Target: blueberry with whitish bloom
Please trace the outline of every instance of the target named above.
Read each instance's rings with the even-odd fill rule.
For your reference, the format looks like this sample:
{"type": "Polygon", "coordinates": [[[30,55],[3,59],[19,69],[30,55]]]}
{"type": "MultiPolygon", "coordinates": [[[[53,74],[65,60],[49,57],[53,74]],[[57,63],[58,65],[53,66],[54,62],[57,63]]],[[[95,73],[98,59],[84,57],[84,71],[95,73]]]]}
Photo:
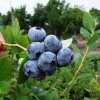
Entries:
{"type": "Polygon", "coordinates": [[[43,73],[38,67],[38,65],[37,61],[33,60],[29,60],[24,64],[23,69],[23,70],[26,76],[31,78],[35,78],[40,77],[43,73]]]}
{"type": "Polygon", "coordinates": [[[38,90],[38,88],[39,87],[35,86],[33,88],[34,91],[38,90]]]}
{"type": "Polygon", "coordinates": [[[45,52],[45,47],[43,43],[39,42],[33,42],[35,43],[31,43],[28,47],[28,56],[30,59],[37,60],[41,54],[45,52]]]}
{"type": "Polygon", "coordinates": [[[45,74],[47,76],[53,75],[55,73],[57,64],[57,60],[56,55],[52,52],[49,51],[47,52],[42,53],[38,60],[38,66],[45,74]]]}
{"type": "Polygon", "coordinates": [[[29,29],[28,34],[29,38],[34,42],[43,42],[44,38],[45,40],[46,34],[46,33],[44,29],[39,27],[33,27],[29,29]]]}
{"type": "Polygon", "coordinates": [[[53,35],[48,35],[44,40],[44,44],[46,48],[46,50],[56,53],[62,48],[62,43],[58,38],[57,36],[53,35]]]}
{"type": "Polygon", "coordinates": [[[62,48],[62,50],[61,48],[57,54],[57,60],[58,66],[63,66],[61,67],[67,66],[71,63],[72,59],[72,53],[71,49],[67,48],[62,48]]]}
{"type": "Polygon", "coordinates": [[[54,69],[46,72],[45,70],[45,75],[48,76],[52,76],[54,73],[55,75],[56,69],[54,69]]]}
{"type": "Polygon", "coordinates": [[[73,58],[72,52],[71,49],[67,48],[64,48],[60,49],[60,50],[57,55],[57,61],[59,66],[64,66],[62,67],[67,66],[71,63],[71,62],[73,58]]]}
{"type": "Polygon", "coordinates": [[[39,93],[42,93],[43,91],[43,89],[41,87],[39,90],[39,93]]]}

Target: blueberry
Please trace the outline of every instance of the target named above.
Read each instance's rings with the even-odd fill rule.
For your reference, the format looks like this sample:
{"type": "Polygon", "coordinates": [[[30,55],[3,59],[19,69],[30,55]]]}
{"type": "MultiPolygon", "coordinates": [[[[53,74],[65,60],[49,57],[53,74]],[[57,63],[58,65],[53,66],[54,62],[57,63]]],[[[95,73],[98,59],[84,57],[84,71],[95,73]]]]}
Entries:
{"type": "Polygon", "coordinates": [[[42,53],[38,60],[38,66],[43,72],[47,73],[48,72],[49,73],[53,71],[54,70],[56,70],[57,63],[57,59],[55,54],[52,52],[48,52],[50,51],[42,53]]]}
{"type": "Polygon", "coordinates": [[[54,35],[48,35],[44,40],[44,44],[47,50],[52,52],[57,53],[62,47],[62,42],[54,35]]]}
{"type": "Polygon", "coordinates": [[[42,93],[43,91],[43,89],[41,87],[39,90],[39,93],[42,93]]]}
{"type": "Polygon", "coordinates": [[[45,75],[48,76],[52,76],[54,73],[55,75],[56,69],[55,69],[45,72],[45,75]]]}
{"type": "Polygon", "coordinates": [[[72,53],[71,49],[67,48],[63,48],[61,49],[60,49],[57,55],[57,60],[58,66],[67,66],[71,63],[72,59],[72,53]]]}
{"type": "Polygon", "coordinates": [[[15,95],[17,93],[13,91],[10,91],[9,94],[11,94],[15,95]]]}
{"type": "Polygon", "coordinates": [[[35,86],[33,88],[34,91],[38,90],[38,88],[39,87],[35,86]]]}
{"type": "Polygon", "coordinates": [[[29,29],[28,34],[29,37],[32,41],[37,42],[41,42],[45,39],[46,35],[46,33],[44,29],[39,27],[33,27],[29,29]]]}
{"type": "Polygon", "coordinates": [[[37,60],[42,53],[45,52],[45,48],[44,44],[43,44],[40,42],[33,42],[35,43],[31,43],[28,48],[28,56],[30,59],[37,60]]]}
{"type": "Polygon", "coordinates": [[[44,73],[38,68],[38,64],[37,61],[33,60],[29,60],[24,64],[23,69],[23,70],[26,76],[33,78],[37,78],[38,77],[42,75],[40,74],[44,73]]]}

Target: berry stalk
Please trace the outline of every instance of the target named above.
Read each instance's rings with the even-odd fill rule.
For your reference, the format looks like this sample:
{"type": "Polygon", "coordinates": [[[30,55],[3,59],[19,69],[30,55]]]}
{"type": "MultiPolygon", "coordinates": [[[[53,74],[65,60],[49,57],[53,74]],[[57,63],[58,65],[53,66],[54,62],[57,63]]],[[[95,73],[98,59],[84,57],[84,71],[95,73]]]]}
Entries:
{"type": "Polygon", "coordinates": [[[1,41],[0,46],[2,44],[8,46],[13,46],[18,47],[22,49],[26,52],[28,50],[22,46],[18,44],[10,44],[2,42],[1,41]]]}

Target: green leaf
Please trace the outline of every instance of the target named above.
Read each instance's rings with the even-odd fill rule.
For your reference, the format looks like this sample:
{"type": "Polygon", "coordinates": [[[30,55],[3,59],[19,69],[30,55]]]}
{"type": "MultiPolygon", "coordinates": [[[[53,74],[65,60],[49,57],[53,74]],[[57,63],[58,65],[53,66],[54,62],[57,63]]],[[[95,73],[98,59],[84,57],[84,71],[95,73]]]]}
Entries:
{"type": "Polygon", "coordinates": [[[98,43],[94,42],[96,43],[94,43],[91,45],[90,46],[89,51],[94,50],[98,47],[98,43]]]}
{"type": "Polygon", "coordinates": [[[32,83],[34,83],[32,78],[30,78],[26,81],[26,85],[29,89],[30,88],[35,84],[32,83]]]}
{"type": "Polygon", "coordinates": [[[88,97],[90,98],[84,97],[84,100],[98,100],[98,98],[93,98],[95,97],[92,98],[88,97]]]}
{"type": "Polygon", "coordinates": [[[81,27],[80,32],[84,37],[89,39],[91,36],[91,34],[85,29],[81,27]]]}
{"type": "Polygon", "coordinates": [[[21,92],[20,94],[23,95],[25,95],[29,93],[30,92],[32,92],[32,89],[26,88],[24,88],[21,92]]]}
{"type": "Polygon", "coordinates": [[[58,95],[59,94],[55,91],[53,91],[53,92],[46,95],[47,96],[39,97],[41,100],[56,100],[58,95]]]}
{"type": "Polygon", "coordinates": [[[10,87],[10,83],[6,81],[0,81],[0,94],[5,94],[9,91],[10,87]]]}
{"type": "Polygon", "coordinates": [[[77,60],[75,62],[75,66],[78,67],[79,67],[80,63],[81,65],[82,60],[82,56],[79,56],[77,60]]]}
{"type": "Polygon", "coordinates": [[[10,63],[8,57],[0,57],[0,81],[2,81],[9,77],[9,76],[11,72],[11,68],[10,63]]]}
{"type": "Polygon", "coordinates": [[[80,6],[77,8],[83,12],[86,12],[84,8],[80,6]]]}
{"type": "Polygon", "coordinates": [[[71,80],[72,76],[72,75],[69,70],[68,71],[66,67],[65,67],[61,69],[62,73],[62,75],[63,75],[67,78],[65,79],[71,80]]]}
{"type": "Polygon", "coordinates": [[[19,53],[19,57],[21,58],[25,58],[23,57],[27,56],[27,54],[24,50],[23,52],[19,53]]]}
{"type": "Polygon", "coordinates": [[[4,95],[3,100],[12,100],[8,97],[5,97],[4,95]]]}
{"type": "Polygon", "coordinates": [[[100,29],[94,32],[99,33],[100,33],[100,29]]]}
{"type": "Polygon", "coordinates": [[[3,100],[3,97],[1,97],[0,100],[3,100]]]}
{"type": "Polygon", "coordinates": [[[13,94],[10,94],[11,99],[9,100],[17,100],[17,95],[13,94]]]}
{"type": "Polygon", "coordinates": [[[83,23],[84,27],[92,32],[95,30],[95,20],[93,16],[86,12],[85,11],[83,18],[83,23]]]}
{"type": "Polygon", "coordinates": [[[18,100],[28,100],[30,99],[26,96],[18,96],[18,100]]]}
{"type": "Polygon", "coordinates": [[[72,90],[75,86],[77,84],[77,80],[73,80],[75,81],[69,86],[68,90],[72,90]]]}
{"type": "Polygon", "coordinates": [[[89,98],[85,97],[84,96],[84,100],[91,100],[89,98]]]}
{"type": "Polygon", "coordinates": [[[1,25],[0,27],[0,31],[3,35],[6,42],[8,43],[8,39],[6,35],[6,33],[3,27],[1,25]]]}
{"type": "Polygon", "coordinates": [[[25,62],[29,60],[28,56],[26,57],[25,57],[21,64],[19,71],[17,83],[20,84],[21,84],[27,81],[28,77],[24,74],[23,70],[23,66],[25,62]]]}
{"type": "MultiPolygon", "coordinates": [[[[19,36],[18,40],[17,41],[18,44],[26,48],[28,47],[29,43],[29,42],[26,36],[22,35],[24,36],[19,36]]],[[[21,50],[22,52],[22,49],[21,50]]]]}
{"type": "Polygon", "coordinates": [[[38,95],[36,96],[41,97],[45,95],[48,94],[48,91],[43,91],[43,92],[38,94],[38,95]]]}
{"type": "Polygon", "coordinates": [[[95,41],[96,43],[96,41],[98,38],[98,33],[94,33],[90,39],[88,40],[87,45],[89,46],[93,44],[95,41]]]}
{"type": "Polygon", "coordinates": [[[6,36],[9,42],[7,42],[13,44],[14,42],[14,38],[12,28],[9,26],[7,26],[5,30],[6,32],[6,36]]]}
{"type": "Polygon", "coordinates": [[[82,56],[82,53],[78,48],[76,45],[72,44],[71,43],[71,47],[72,47],[74,51],[79,52],[82,56]]]}
{"type": "Polygon", "coordinates": [[[81,80],[89,77],[93,75],[89,73],[84,73],[86,74],[82,74],[78,76],[77,75],[77,79],[81,79],[81,80]]]}
{"type": "Polygon", "coordinates": [[[17,94],[20,94],[21,90],[20,86],[18,85],[17,84],[16,89],[17,94]]]}
{"type": "Polygon", "coordinates": [[[16,41],[19,36],[20,34],[20,28],[19,23],[17,17],[14,21],[13,26],[13,34],[16,41]]]}

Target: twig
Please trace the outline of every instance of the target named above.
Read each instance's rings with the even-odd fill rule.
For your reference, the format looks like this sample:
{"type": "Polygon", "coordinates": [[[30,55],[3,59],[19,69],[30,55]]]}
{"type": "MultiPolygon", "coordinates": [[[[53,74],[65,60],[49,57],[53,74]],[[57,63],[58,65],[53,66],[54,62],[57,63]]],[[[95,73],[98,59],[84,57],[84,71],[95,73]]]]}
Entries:
{"type": "MultiPolygon", "coordinates": [[[[79,67],[78,68],[78,69],[75,73],[72,79],[69,83],[69,85],[71,85],[75,79],[78,73],[82,67],[87,54],[88,54],[89,48],[88,46],[86,50],[86,51],[82,59],[82,61],[79,67]]],[[[59,99],[67,90],[67,88],[65,88],[65,89],[59,96],[57,100],[59,100],[59,99]]]]}
{"type": "Polygon", "coordinates": [[[0,45],[3,44],[9,46],[13,46],[18,47],[24,50],[25,51],[27,51],[27,49],[22,46],[18,44],[10,44],[2,42],[1,41],[0,45]]]}

